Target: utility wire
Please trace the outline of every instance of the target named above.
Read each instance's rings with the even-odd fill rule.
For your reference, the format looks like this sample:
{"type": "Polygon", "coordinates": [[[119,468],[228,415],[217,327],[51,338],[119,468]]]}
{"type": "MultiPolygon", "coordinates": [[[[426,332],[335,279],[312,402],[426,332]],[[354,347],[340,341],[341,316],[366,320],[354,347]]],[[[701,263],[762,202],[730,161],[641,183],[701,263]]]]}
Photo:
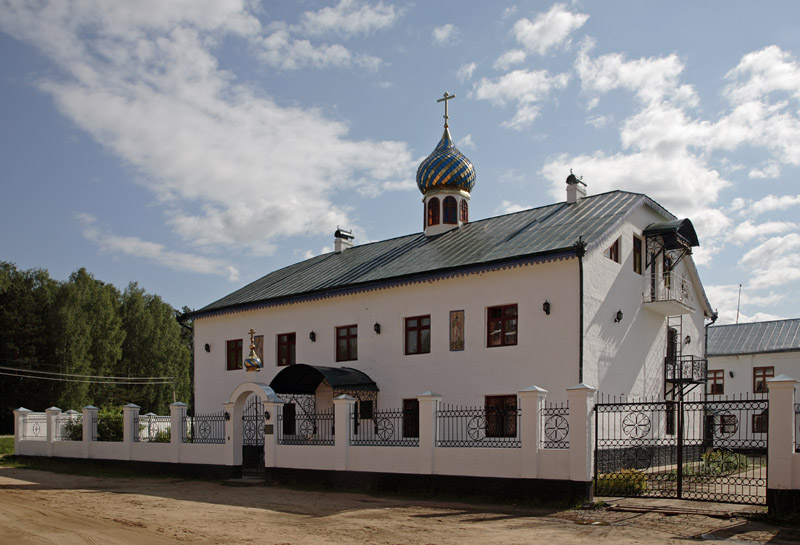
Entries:
{"type": "Polygon", "coordinates": [[[22,374],[9,373],[0,371],[0,375],[37,380],[46,380],[66,382],[73,382],[95,384],[135,385],[170,385],[174,384],[174,381],[156,381],[148,382],[108,381],[90,380],[37,376],[33,376],[22,374]]]}
{"type": "Polygon", "coordinates": [[[158,380],[162,381],[167,380],[175,380],[175,377],[168,376],[156,377],[121,377],[107,376],[87,375],[63,373],[47,371],[41,371],[29,369],[24,369],[2,366],[0,366],[0,370],[43,375],[47,375],[59,377],[69,377],[93,379],[116,380],[121,380],[134,382],[139,381],[147,381],[158,380]]]}

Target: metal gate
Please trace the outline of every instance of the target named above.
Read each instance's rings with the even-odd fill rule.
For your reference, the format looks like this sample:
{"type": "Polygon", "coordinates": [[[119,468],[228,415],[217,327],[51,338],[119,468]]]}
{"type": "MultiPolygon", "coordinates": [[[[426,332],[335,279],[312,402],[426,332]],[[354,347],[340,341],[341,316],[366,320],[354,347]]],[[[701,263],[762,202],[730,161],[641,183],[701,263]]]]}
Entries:
{"type": "Polygon", "coordinates": [[[768,399],[741,399],[707,401],[674,401],[623,403],[600,403],[595,406],[595,494],[599,496],[633,496],[677,498],[755,504],[766,504],[768,429],[768,399]]]}
{"type": "Polygon", "coordinates": [[[265,472],[264,447],[264,426],[265,422],[263,404],[258,395],[251,395],[246,401],[242,417],[243,425],[242,470],[243,476],[262,476],[265,472]]]}

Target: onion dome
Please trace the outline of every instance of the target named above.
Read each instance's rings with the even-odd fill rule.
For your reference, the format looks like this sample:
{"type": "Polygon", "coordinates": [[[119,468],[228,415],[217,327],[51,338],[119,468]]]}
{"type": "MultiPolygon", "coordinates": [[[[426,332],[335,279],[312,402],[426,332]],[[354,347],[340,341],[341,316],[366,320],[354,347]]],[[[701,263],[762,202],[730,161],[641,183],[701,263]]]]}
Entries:
{"type": "Polygon", "coordinates": [[[456,189],[471,192],[476,180],[476,175],[474,167],[468,158],[463,155],[454,145],[449,129],[445,126],[443,135],[435,150],[419,165],[416,177],[416,181],[419,189],[423,194],[436,189],[456,189]]]}

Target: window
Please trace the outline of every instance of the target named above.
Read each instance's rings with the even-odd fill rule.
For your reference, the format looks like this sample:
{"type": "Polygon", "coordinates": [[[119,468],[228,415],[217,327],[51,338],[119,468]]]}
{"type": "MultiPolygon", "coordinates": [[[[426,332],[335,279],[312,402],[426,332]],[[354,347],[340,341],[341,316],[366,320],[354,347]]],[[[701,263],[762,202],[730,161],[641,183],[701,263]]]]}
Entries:
{"type": "Polygon", "coordinates": [[[515,345],[517,344],[517,304],[492,307],[488,307],[488,320],[487,343],[488,347],[515,345]]]}
{"type": "Polygon", "coordinates": [[[419,438],[419,403],[417,399],[403,399],[403,437],[415,438],[419,438]]]}
{"type": "Polygon", "coordinates": [[[253,342],[255,349],[256,354],[259,358],[263,365],[264,359],[264,335],[256,335],[253,342]]]}
{"type": "Polygon", "coordinates": [[[673,401],[667,401],[666,406],[666,423],[665,421],[666,430],[665,431],[667,435],[675,435],[676,431],[676,403],[673,401]]]}
{"type": "Polygon", "coordinates": [[[642,248],[642,239],[636,236],[633,236],[633,269],[635,273],[639,274],[643,274],[643,263],[642,259],[643,255],[642,248]]]}
{"type": "Polygon", "coordinates": [[[708,379],[707,383],[708,385],[708,389],[707,391],[708,395],[724,395],[724,370],[709,370],[707,375],[708,379]]]}
{"type": "Polygon", "coordinates": [[[357,325],[336,327],[336,361],[349,361],[357,359],[357,325]]]}
{"type": "Polygon", "coordinates": [[[436,197],[432,197],[428,202],[428,206],[427,225],[430,226],[439,224],[439,217],[440,213],[439,208],[439,199],[436,197]]]}
{"type": "Polygon", "coordinates": [[[279,334],[277,337],[277,365],[279,366],[292,365],[296,363],[296,334],[294,333],[279,334]]]}
{"type": "Polygon", "coordinates": [[[227,340],[226,359],[226,370],[237,370],[243,368],[243,342],[242,338],[237,340],[227,340]]]}
{"type": "Polygon", "coordinates": [[[457,203],[455,197],[449,196],[444,198],[443,205],[443,224],[457,224],[457,203]]]}
{"type": "Polygon", "coordinates": [[[733,414],[719,414],[719,435],[722,437],[729,437],[735,434],[737,430],[738,422],[737,416],[733,414]]]}
{"type": "Polygon", "coordinates": [[[282,410],[282,415],[283,419],[282,424],[282,428],[283,435],[295,435],[296,431],[296,407],[294,403],[288,403],[283,405],[282,410]]]}
{"type": "Polygon", "coordinates": [[[462,223],[468,223],[468,203],[466,199],[462,199],[460,205],[460,219],[462,223]]]}
{"type": "Polygon", "coordinates": [[[618,239],[603,253],[606,257],[617,263],[620,263],[620,240],[618,239]]]}
{"type": "Polygon", "coordinates": [[[405,319],[405,355],[428,353],[430,352],[430,315],[423,316],[411,317],[405,319]]]}
{"type": "Polygon", "coordinates": [[[357,403],[357,412],[360,419],[373,419],[374,411],[374,404],[373,400],[359,400],[357,403]]]}
{"type": "Polygon", "coordinates": [[[752,415],[752,433],[768,433],[768,414],[765,410],[763,413],[757,414],[752,415]]]}
{"type": "Polygon", "coordinates": [[[517,400],[516,395],[503,395],[499,396],[485,396],[486,426],[486,437],[515,437],[517,426],[517,400]]]}
{"type": "Polygon", "coordinates": [[[663,259],[662,267],[664,282],[664,288],[669,289],[671,285],[672,258],[665,255],[663,259]]]}
{"type": "Polygon", "coordinates": [[[753,370],[753,389],[754,393],[767,393],[768,389],[766,379],[774,377],[774,367],[771,366],[767,367],[755,367],[753,370]]]}

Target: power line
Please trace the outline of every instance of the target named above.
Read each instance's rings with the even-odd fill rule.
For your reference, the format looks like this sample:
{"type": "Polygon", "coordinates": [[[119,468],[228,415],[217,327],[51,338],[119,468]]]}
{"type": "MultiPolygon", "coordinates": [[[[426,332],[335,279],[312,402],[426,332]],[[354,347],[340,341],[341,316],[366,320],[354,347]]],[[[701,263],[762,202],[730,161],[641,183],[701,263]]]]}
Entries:
{"type": "MultiPolygon", "coordinates": [[[[174,381],[175,377],[168,376],[156,377],[121,377],[109,376],[87,375],[63,373],[46,371],[41,371],[29,369],[24,369],[2,366],[0,366],[0,370],[28,373],[40,375],[45,375],[59,377],[69,377],[91,379],[100,379],[112,381],[121,380],[135,383],[149,381],[164,381],[169,380],[174,381]]],[[[115,382],[106,382],[110,384],[115,382]]]]}
{"type": "Polygon", "coordinates": [[[0,371],[0,375],[37,380],[45,380],[65,382],[72,382],[94,384],[136,385],[174,385],[174,380],[164,381],[157,381],[145,382],[141,381],[137,382],[121,381],[109,381],[89,380],[39,376],[34,376],[16,373],[9,373],[0,371]]]}

